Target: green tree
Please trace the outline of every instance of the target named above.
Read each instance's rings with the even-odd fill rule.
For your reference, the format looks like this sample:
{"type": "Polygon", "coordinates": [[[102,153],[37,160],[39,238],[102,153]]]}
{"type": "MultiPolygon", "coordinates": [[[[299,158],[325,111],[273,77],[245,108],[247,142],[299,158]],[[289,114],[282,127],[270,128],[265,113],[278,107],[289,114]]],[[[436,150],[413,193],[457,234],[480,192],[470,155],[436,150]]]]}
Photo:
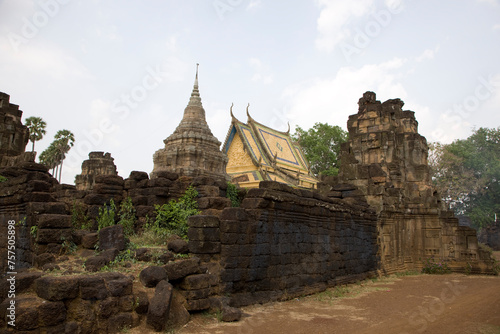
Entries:
{"type": "Polygon", "coordinates": [[[27,126],[29,130],[29,139],[32,143],[32,152],[34,152],[35,142],[41,140],[46,133],[46,123],[42,118],[38,117],[30,117],[25,120],[27,126]]]}
{"type": "Polygon", "coordinates": [[[500,213],[500,127],[496,129],[481,128],[474,130],[473,134],[464,140],[457,140],[447,145],[435,144],[431,145],[430,165],[433,170],[433,181],[437,188],[456,213],[470,216],[476,228],[481,228],[493,222],[495,213],[500,213]]]}
{"type": "Polygon", "coordinates": [[[55,146],[59,153],[60,166],[59,171],[59,182],[61,182],[61,178],[63,163],[64,158],[65,159],[66,155],[74,144],[74,139],[75,141],[74,135],[71,131],[63,129],[65,130],[60,130],[56,133],[55,138],[55,146]]]}
{"type": "Polygon", "coordinates": [[[46,166],[50,169],[52,169],[52,175],[55,175],[56,169],[60,163],[59,156],[59,152],[56,147],[54,142],[52,142],[46,150],[45,150],[40,154],[39,159],[40,163],[46,166]]]}
{"type": "Polygon", "coordinates": [[[332,126],[326,123],[321,123],[317,122],[313,127],[306,131],[297,126],[292,137],[301,146],[308,161],[312,172],[315,176],[322,175],[337,175],[339,170],[339,164],[338,160],[340,152],[340,148],[341,144],[347,141],[348,133],[338,126],[332,126]]]}
{"type": "Polygon", "coordinates": [[[66,155],[74,144],[74,135],[71,131],[67,130],[59,130],[56,134],[53,141],[46,150],[45,150],[40,154],[39,161],[50,169],[52,169],[52,175],[57,178],[61,183],[61,177],[63,164],[63,160],[65,159],[66,155]]]}

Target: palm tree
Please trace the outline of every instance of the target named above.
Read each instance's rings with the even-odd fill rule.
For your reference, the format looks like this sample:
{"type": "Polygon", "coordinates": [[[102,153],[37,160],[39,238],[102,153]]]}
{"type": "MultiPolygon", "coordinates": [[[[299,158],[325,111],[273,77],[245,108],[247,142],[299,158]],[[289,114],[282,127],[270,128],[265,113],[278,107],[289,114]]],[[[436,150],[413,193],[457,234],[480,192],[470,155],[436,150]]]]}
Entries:
{"type": "Polygon", "coordinates": [[[71,131],[63,129],[65,130],[60,130],[56,133],[54,142],[56,148],[59,153],[59,159],[60,163],[59,172],[59,183],[61,182],[61,178],[63,163],[65,156],[69,151],[74,144],[74,139],[75,141],[74,135],[71,131]]]}
{"type": "Polygon", "coordinates": [[[46,133],[46,122],[40,117],[30,117],[25,120],[26,124],[24,124],[28,127],[29,131],[29,140],[32,141],[32,152],[34,152],[35,142],[41,140],[46,133]]]}
{"type": "Polygon", "coordinates": [[[51,143],[49,147],[40,154],[39,159],[40,163],[46,166],[50,169],[52,169],[52,175],[55,175],[56,169],[57,166],[61,163],[59,159],[59,151],[56,149],[55,141],[51,143]]]}

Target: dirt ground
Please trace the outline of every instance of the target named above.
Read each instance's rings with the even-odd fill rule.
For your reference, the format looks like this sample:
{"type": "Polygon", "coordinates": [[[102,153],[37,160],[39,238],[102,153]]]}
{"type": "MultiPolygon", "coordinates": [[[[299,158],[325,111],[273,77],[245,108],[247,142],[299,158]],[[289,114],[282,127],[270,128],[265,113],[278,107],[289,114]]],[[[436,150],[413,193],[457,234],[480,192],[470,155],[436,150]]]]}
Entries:
{"type": "Polygon", "coordinates": [[[315,334],[320,333],[399,333],[476,333],[487,334],[500,333],[500,276],[468,276],[461,274],[449,274],[445,275],[419,275],[383,278],[374,281],[368,280],[348,287],[349,293],[342,289],[331,289],[322,293],[285,302],[251,306],[243,308],[244,315],[238,323],[219,323],[214,315],[201,314],[195,315],[187,325],[172,333],[187,334],[218,333],[222,334],[243,333],[247,334],[276,333],[292,334],[299,333],[315,334]]]}

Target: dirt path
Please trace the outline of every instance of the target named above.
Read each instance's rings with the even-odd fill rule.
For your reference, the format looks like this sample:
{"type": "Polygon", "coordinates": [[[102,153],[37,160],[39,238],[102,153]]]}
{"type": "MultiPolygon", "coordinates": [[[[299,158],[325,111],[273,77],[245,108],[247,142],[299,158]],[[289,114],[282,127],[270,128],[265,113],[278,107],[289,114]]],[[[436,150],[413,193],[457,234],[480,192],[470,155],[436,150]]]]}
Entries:
{"type": "Polygon", "coordinates": [[[219,323],[215,318],[196,314],[186,326],[174,333],[187,334],[218,333],[222,334],[243,333],[267,334],[280,333],[287,334],[304,333],[308,334],[327,333],[382,333],[386,334],[399,333],[474,333],[489,334],[500,333],[500,276],[469,276],[457,274],[447,275],[422,275],[387,278],[373,282],[367,281],[350,287],[350,292],[343,298],[333,297],[340,290],[331,290],[315,295],[280,303],[273,303],[243,308],[244,316],[238,323],[219,323]]]}

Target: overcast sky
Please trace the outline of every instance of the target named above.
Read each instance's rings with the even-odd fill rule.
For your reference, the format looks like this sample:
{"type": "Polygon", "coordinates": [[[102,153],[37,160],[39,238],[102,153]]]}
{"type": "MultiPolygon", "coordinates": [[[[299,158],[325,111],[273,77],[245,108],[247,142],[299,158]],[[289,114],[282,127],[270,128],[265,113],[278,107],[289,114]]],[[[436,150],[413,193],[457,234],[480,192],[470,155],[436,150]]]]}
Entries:
{"type": "Polygon", "coordinates": [[[357,112],[357,100],[368,90],[376,92],[379,101],[400,97],[405,103],[404,108],[415,111],[420,133],[430,141],[450,142],[470,135],[473,127],[500,127],[500,0],[208,0],[152,0],[142,1],[120,0],[0,0],[0,91],[11,95],[11,103],[18,104],[24,112],[23,118],[40,115],[47,123],[47,136],[35,145],[39,154],[50,144],[57,130],[68,129],[75,134],[76,142],[64,164],[63,183],[73,183],[90,151],[111,152],[121,176],[127,177],[132,170],[153,171],[153,153],[164,146],[163,140],[171,134],[180,121],[192,89],[196,67],[198,62],[200,92],[209,125],[214,135],[223,143],[230,125],[229,108],[234,101],[234,116],[246,122],[245,107],[250,102],[249,112],[254,119],[278,130],[287,131],[287,123],[307,129],[320,121],[345,128],[348,116],[357,112]]]}

